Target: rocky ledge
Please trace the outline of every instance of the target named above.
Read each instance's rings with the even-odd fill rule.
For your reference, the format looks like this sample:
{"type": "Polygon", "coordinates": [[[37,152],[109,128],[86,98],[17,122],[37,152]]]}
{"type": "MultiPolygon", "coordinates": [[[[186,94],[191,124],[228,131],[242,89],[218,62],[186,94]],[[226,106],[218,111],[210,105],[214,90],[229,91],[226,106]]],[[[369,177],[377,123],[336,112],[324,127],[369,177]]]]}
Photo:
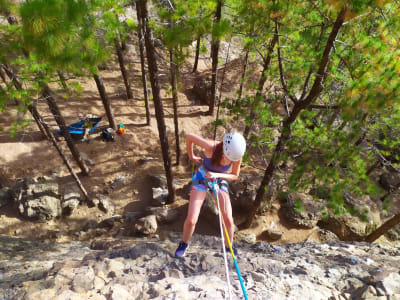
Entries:
{"type": "MultiPolygon", "coordinates": [[[[187,255],[180,260],[172,256],[179,239],[179,234],[172,234],[163,240],[152,238],[96,240],[90,244],[82,242],[75,242],[59,244],[0,236],[0,299],[174,299],[224,299],[228,296],[225,278],[225,269],[219,238],[204,236],[195,236],[187,255]]],[[[335,242],[337,243],[305,243],[281,245],[271,245],[266,243],[246,244],[237,243],[239,251],[238,263],[247,291],[249,299],[338,299],[400,299],[400,248],[384,246],[377,244],[335,242]]],[[[243,299],[241,288],[231,259],[229,256],[233,299],[243,299]]]]}

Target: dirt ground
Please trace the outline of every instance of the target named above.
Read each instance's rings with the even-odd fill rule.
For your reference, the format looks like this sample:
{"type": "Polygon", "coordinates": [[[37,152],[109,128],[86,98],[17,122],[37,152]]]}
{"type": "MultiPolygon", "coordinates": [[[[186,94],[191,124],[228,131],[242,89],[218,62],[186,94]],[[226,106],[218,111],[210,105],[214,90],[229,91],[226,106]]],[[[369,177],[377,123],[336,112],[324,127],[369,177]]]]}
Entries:
{"type": "MultiPolygon", "coordinates": [[[[122,215],[126,212],[139,210],[148,205],[151,190],[146,175],[151,174],[164,174],[161,152],[153,105],[151,105],[151,126],[145,126],[145,110],[142,89],[139,58],[133,54],[127,58],[134,97],[133,101],[126,99],[123,83],[117,62],[110,64],[100,73],[103,77],[107,92],[112,102],[115,117],[118,124],[123,123],[127,130],[125,134],[117,137],[115,142],[107,143],[101,140],[99,136],[102,128],[107,127],[107,119],[94,81],[90,79],[71,79],[68,83],[79,82],[83,88],[83,92],[63,93],[58,85],[51,86],[65,99],[60,98],[58,104],[68,124],[76,122],[80,113],[85,114],[90,113],[103,118],[90,143],[77,141],[78,151],[85,152],[94,163],[90,177],[79,176],[89,192],[106,192],[114,202],[116,206],[115,214],[122,215]],[[126,177],[124,183],[113,188],[111,184],[120,176],[126,177]]],[[[23,177],[57,174],[61,188],[74,184],[72,179],[57,152],[49,142],[42,139],[34,121],[14,138],[9,135],[10,124],[18,117],[14,106],[10,105],[4,113],[0,115],[0,125],[4,130],[0,135],[0,172],[12,182],[23,177]]],[[[160,234],[170,231],[181,231],[186,212],[189,196],[182,188],[190,181],[191,166],[187,159],[184,137],[185,133],[194,133],[212,138],[211,124],[215,117],[206,116],[207,106],[198,104],[190,90],[198,76],[208,74],[211,64],[207,56],[203,56],[199,65],[199,72],[195,74],[190,73],[190,64],[182,70],[179,97],[179,128],[182,154],[181,165],[172,167],[177,187],[177,202],[171,205],[180,210],[180,217],[175,223],[161,226],[160,234]]],[[[7,206],[0,209],[0,234],[25,237],[47,238],[51,232],[58,231],[62,233],[56,237],[58,241],[86,238],[75,235],[90,218],[100,221],[111,216],[82,204],[68,217],[43,223],[27,221],[21,218],[13,207],[7,206]]],[[[290,243],[299,242],[315,234],[313,230],[296,229],[289,226],[279,216],[280,202],[274,202],[271,210],[267,215],[258,217],[247,232],[254,232],[262,239],[262,232],[266,225],[283,232],[283,238],[277,243],[290,243]]],[[[160,70],[162,83],[162,96],[172,159],[175,163],[175,150],[172,102],[166,75],[168,71],[162,65],[160,70]]],[[[238,88],[242,66],[242,62],[232,57],[226,69],[222,91],[222,97],[234,96],[234,92],[238,88]]],[[[38,100],[38,110],[55,131],[57,126],[44,100],[38,100]]],[[[194,233],[218,235],[220,229],[211,227],[205,220],[200,219],[194,233]]],[[[263,174],[260,170],[247,166],[243,166],[241,173],[263,174]]],[[[242,130],[242,124],[229,124],[228,130],[234,129],[242,130]]],[[[258,80],[259,72],[254,71],[249,79],[258,80]]],[[[220,127],[216,138],[221,138],[226,131],[220,127]]],[[[234,212],[236,220],[242,219],[240,212],[234,212]]],[[[116,234],[117,228],[108,234],[116,234]]],[[[223,74],[219,71],[220,80],[223,74]]],[[[67,146],[62,142],[65,151],[67,146]]],[[[25,118],[31,118],[26,113],[25,118]]]]}

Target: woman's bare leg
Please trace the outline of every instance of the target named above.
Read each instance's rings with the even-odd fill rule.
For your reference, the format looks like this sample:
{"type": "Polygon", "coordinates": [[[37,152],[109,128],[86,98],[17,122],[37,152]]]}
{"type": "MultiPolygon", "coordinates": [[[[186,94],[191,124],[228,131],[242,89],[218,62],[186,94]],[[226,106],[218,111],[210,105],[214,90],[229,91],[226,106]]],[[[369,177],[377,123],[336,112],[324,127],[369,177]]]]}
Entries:
{"type": "Polygon", "coordinates": [[[206,191],[199,191],[192,189],[191,193],[190,198],[187,216],[184,224],[183,233],[183,242],[187,243],[188,244],[193,234],[203,202],[206,196],[206,191]]]}
{"type": "MultiPolygon", "coordinates": [[[[226,227],[231,244],[233,244],[234,232],[234,225],[232,213],[232,209],[229,194],[225,192],[221,191],[219,191],[218,195],[219,203],[224,223],[226,227]]],[[[225,238],[225,245],[228,249],[229,246],[225,238]]]]}

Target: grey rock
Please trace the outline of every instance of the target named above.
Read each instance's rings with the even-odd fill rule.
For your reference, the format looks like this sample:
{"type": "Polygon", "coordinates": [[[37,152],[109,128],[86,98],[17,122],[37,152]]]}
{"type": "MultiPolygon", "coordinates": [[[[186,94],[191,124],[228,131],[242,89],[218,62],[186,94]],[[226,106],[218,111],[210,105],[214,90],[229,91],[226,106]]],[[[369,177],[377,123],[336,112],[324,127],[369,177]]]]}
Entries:
{"type": "Polygon", "coordinates": [[[40,221],[49,220],[55,218],[61,215],[62,210],[61,209],[60,199],[55,197],[45,195],[32,200],[26,200],[20,203],[18,207],[20,214],[25,217],[36,220],[42,220],[40,221]]]}
{"type": "Polygon", "coordinates": [[[156,216],[154,215],[149,215],[149,216],[138,219],[135,224],[134,227],[135,232],[146,235],[152,234],[156,232],[158,227],[157,225],[156,216]]]}
{"type": "Polygon", "coordinates": [[[170,223],[175,221],[179,216],[179,212],[176,210],[170,209],[166,207],[149,207],[148,206],[147,211],[148,214],[152,214],[156,216],[157,222],[162,223],[170,223]]]}
{"type": "Polygon", "coordinates": [[[284,209],[285,215],[289,222],[299,227],[306,228],[312,228],[316,225],[319,220],[321,216],[321,209],[323,205],[320,200],[315,200],[312,196],[302,193],[289,193],[286,198],[286,203],[283,205],[284,209]]]}
{"type": "Polygon", "coordinates": [[[153,199],[152,204],[158,206],[166,204],[166,202],[168,198],[168,190],[157,187],[159,188],[152,188],[153,199]]]}
{"type": "Polygon", "coordinates": [[[387,296],[388,295],[400,294],[400,274],[397,272],[391,272],[376,284],[376,286],[384,290],[387,296]]]}
{"type": "Polygon", "coordinates": [[[115,206],[112,201],[108,196],[101,194],[97,194],[96,196],[96,200],[95,199],[94,202],[96,201],[99,209],[106,213],[108,213],[113,214],[115,210],[115,206]]]}
{"type": "Polygon", "coordinates": [[[147,180],[150,184],[152,188],[155,187],[159,187],[163,189],[166,189],[167,187],[167,180],[165,175],[156,174],[152,174],[147,176],[147,180]]]}
{"type": "Polygon", "coordinates": [[[240,232],[236,235],[236,239],[237,239],[248,244],[252,244],[256,243],[256,239],[257,239],[256,235],[253,233],[244,233],[240,232]]]}
{"type": "Polygon", "coordinates": [[[92,268],[88,266],[83,266],[78,269],[74,270],[74,275],[71,286],[72,286],[72,290],[78,293],[84,293],[94,288],[94,279],[95,277],[94,272],[92,268]]]}
{"type": "Polygon", "coordinates": [[[281,231],[268,228],[269,229],[263,230],[265,231],[261,234],[264,236],[274,241],[278,240],[283,236],[283,232],[281,231]]]}
{"type": "MultiPolygon", "coordinates": [[[[211,81],[207,79],[199,77],[194,81],[194,85],[192,91],[195,94],[196,98],[196,104],[198,104],[209,105],[211,100],[212,94],[213,96],[212,91],[211,86],[212,88],[211,81]]],[[[216,97],[218,100],[219,96],[219,90],[220,89],[216,88],[216,97]]]]}
{"type": "Polygon", "coordinates": [[[66,216],[70,216],[73,212],[79,205],[81,200],[81,197],[80,192],[78,187],[68,187],[64,190],[64,194],[61,205],[62,209],[62,214],[66,216]]]}

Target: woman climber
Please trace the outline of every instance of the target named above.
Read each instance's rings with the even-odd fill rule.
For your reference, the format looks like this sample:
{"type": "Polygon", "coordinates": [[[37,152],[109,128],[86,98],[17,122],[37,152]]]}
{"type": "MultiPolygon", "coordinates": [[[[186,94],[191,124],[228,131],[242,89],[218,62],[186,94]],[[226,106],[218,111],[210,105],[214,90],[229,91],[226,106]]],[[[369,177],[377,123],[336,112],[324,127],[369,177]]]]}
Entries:
{"type": "MultiPolygon", "coordinates": [[[[183,229],[183,238],[178,247],[175,253],[175,257],[183,257],[189,246],[189,242],[194,231],[203,202],[206,196],[208,185],[208,180],[216,180],[219,187],[218,195],[223,221],[229,236],[230,241],[233,241],[234,227],[231,204],[230,200],[227,180],[236,180],[239,175],[242,156],[245,154],[246,144],[244,137],[239,133],[229,133],[224,136],[222,141],[212,141],[193,134],[187,134],[186,140],[188,156],[192,161],[200,166],[197,172],[192,178],[192,187],[187,215],[183,229]],[[205,154],[203,162],[199,156],[195,156],[193,152],[193,144],[194,144],[204,149],[205,154]],[[231,169],[230,173],[227,172],[231,169]]],[[[232,247],[235,254],[237,254],[236,248],[232,247]]],[[[225,240],[225,246],[228,250],[228,245],[225,240]]]]}

